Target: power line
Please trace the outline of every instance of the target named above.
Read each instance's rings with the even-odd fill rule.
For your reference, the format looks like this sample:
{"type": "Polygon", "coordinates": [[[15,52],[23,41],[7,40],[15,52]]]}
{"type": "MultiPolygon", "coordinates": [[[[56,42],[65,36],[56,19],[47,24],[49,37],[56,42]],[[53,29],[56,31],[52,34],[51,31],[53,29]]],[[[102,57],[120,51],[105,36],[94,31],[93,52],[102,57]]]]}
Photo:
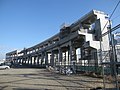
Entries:
{"type": "MultiPolygon", "coordinates": [[[[120,28],[120,24],[118,24],[118,25],[112,28],[111,31],[112,32],[120,28]]],[[[109,32],[110,34],[110,30],[102,34],[102,37],[108,34],[109,32]]]]}
{"type": "MultiPolygon", "coordinates": [[[[113,15],[117,8],[120,3],[120,0],[119,0],[113,11],[110,16],[108,21],[106,23],[101,32],[104,30],[107,25],[109,21],[113,15]]],[[[103,35],[101,33],[100,40],[100,59],[102,63],[102,37],[103,35]]],[[[105,81],[104,70],[104,66],[102,64],[102,68],[103,78],[103,84],[105,90],[105,81]]],[[[111,30],[110,31],[111,33],[111,30]]],[[[105,31],[105,33],[106,33],[106,32],[105,31]]],[[[109,32],[108,31],[108,33],[109,33],[109,32]]],[[[117,87],[117,84],[116,85],[117,87]]]]}
{"type": "MultiPolygon", "coordinates": [[[[111,14],[109,18],[109,20],[110,20],[117,8],[120,3],[120,0],[119,0],[117,4],[111,14]]],[[[102,30],[103,31],[107,25],[109,21],[108,20],[102,30]]]]}
{"type": "Polygon", "coordinates": [[[116,10],[119,4],[120,4],[120,0],[119,0],[112,13],[111,14],[109,19],[111,19],[111,18],[116,10]]]}

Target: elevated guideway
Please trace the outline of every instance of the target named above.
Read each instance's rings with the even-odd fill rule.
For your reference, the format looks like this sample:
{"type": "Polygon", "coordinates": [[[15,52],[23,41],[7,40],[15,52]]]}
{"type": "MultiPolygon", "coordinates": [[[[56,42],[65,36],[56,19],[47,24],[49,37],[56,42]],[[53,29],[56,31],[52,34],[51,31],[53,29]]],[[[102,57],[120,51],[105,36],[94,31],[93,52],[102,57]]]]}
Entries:
{"type": "MultiPolygon", "coordinates": [[[[108,23],[103,32],[102,30],[104,26],[108,20],[108,15],[103,12],[95,10],[93,10],[75,22],[70,25],[63,25],[60,30],[60,32],[44,41],[34,46],[27,48],[22,49],[24,50],[18,51],[17,50],[10,52],[6,53],[6,60],[9,62],[13,62],[15,66],[19,65],[23,65],[31,67],[39,67],[46,66],[57,67],[60,69],[64,67],[69,67],[73,69],[75,72],[76,68],[77,63],[78,64],[82,66],[83,65],[99,66],[99,59],[97,54],[96,53],[100,48],[99,43],[99,39],[101,35],[107,31],[107,26],[109,26],[109,24],[108,23]]],[[[102,42],[104,49],[105,50],[109,50],[109,41],[108,36],[103,36],[102,39],[103,39],[102,42]]]]}

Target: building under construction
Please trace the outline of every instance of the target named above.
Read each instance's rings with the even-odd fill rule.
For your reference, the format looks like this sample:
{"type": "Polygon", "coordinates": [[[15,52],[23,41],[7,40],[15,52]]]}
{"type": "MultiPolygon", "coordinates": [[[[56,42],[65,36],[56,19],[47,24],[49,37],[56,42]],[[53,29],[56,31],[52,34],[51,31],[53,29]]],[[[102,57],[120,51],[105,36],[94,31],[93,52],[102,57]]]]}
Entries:
{"type": "Polygon", "coordinates": [[[70,25],[68,25],[64,24],[60,29],[60,32],[59,32],[55,35],[40,43],[28,48],[24,48],[23,50],[19,51],[16,50],[11,52],[6,53],[6,61],[8,62],[12,62],[12,63],[15,67],[19,66],[34,67],[41,67],[50,66],[54,68],[56,68],[61,72],[62,69],[71,68],[74,72],[75,73],[78,71],[90,71],[98,73],[102,62],[109,62],[110,60],[107,55],[106,53],[110,50],[109,44],[109,40],[108,35],[103,36],[101,35],[108,31],[108,28],[110,25],[108,18],[108,15],[103,12],[95,10],[93,10],[88,13],[75,22],[70,25]],[[101,60],[100,57],[100,53],[102,49],[103,53],[104,51],[103,58],[105,54],[106,59],[101,60]]]}

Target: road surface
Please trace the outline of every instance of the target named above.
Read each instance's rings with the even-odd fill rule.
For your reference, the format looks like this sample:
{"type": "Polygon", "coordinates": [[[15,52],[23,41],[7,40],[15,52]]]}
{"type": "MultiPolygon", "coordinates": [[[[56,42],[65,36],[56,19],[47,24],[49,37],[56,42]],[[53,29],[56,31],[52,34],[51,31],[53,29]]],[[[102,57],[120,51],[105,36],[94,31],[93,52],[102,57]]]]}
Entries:
{"type": "MultiPolygon", "coordinates": [[[[71,76],[57,74],[47,71],[49,70],[43,69],[37,69],[33,68],[35,69],[29,68],[19,68],[17,69],[12,69],[4,70],[0,70],[0,90],[90,90],[92,88],[99,87],[103,87],[103,83],[102,79],[98,78],[94,78],[86,76],[80,75],[69,75],[71,76]]],[[[108,82],[107,87],[110,87],[109,83],[108,82]]]]}

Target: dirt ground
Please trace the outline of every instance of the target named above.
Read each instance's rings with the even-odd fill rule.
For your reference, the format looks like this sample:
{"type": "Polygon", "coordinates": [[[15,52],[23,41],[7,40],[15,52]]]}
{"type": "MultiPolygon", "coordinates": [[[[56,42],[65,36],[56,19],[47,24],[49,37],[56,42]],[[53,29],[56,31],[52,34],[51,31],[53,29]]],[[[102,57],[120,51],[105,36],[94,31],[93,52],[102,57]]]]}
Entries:
{"type": "MultiPolygon", "coordinates": [[[[102,87],[103,87],[103,80],[99,78],[95,78],[82,75],[69,75],[71,76],[57,74],[52,72],[47,71],[49,70],[43,69],[37,69],[33,68],[35,69],[29,68],[23,68],[19,69],[20,68],[16,69],[12,69],[4,70],[0,70],[0,90],[90,90],[91,88],[102,87]]],[[[111,83],[107,82],[106,84],[106,88],[112,88],[111,87],[111,83]]],[[[111,89],[107,89],[109,90],[111,89]]]]}

